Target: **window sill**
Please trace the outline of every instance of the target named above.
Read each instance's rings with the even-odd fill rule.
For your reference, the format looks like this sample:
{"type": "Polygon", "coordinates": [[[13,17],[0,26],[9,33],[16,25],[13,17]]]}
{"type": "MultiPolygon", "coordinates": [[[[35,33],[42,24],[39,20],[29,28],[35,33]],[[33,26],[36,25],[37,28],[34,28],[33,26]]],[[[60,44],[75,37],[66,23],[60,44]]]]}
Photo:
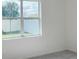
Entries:
{"type": "Polygon", "coordinates": [[[8,38],[2,38],[2,40],[11,40],[20,39],[24,39],[34,37],[38,37],[42,35],[38,34],[37,35],[33,35],[23,36],[12,37],[8,38]]]}

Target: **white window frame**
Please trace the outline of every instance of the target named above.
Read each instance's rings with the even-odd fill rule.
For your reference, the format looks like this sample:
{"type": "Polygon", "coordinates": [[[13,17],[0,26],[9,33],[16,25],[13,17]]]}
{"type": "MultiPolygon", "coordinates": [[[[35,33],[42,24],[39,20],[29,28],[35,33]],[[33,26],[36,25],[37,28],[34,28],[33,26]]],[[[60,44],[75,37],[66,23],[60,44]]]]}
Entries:
{"type": "Polygon", "coordinates": [[[2,17],[2,19],[17,19],[15,18],[20,19],[21,23],[21,34],[23,34],[19,37],[15,36],[17,37],[5,38],[3,38],[3,40],[7,40],[11,39],[9,40],[14,39],[26,38],[31,37],[37,37],[42,35],[42,26],[41,17],[42,19],[41,14],[41,4],[39,0],[38,1],[34,0],[36,3],[37,1],[39,5],[38,6],[39,9],[38,10],[39,14],[38,12],[39,16],[40,17],[35,18],[37,17],[23,17],[23,1],[34,1],[32,0],[20,0],[20,8],[21,6],[20,11],[21,9],[20,13],[21,11],[21,16],[19,17],[2,17]],[[24,31],[24,19],[27,19],[25,20],[30,19],[28,20],[34,19],[38,19],[39,21],[39,28],[40,26],[39,30],[39,34],[35,35],[31,35],[25,36],[23,35],[24,31]]]}

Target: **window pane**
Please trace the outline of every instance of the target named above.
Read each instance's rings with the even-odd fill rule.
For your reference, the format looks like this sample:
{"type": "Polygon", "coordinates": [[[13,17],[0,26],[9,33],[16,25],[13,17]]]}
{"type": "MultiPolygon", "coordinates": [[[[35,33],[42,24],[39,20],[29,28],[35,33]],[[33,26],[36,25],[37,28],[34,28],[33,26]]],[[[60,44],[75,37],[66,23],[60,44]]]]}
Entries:
{"type": "Polygon", "coordinates": [[[17,17],[20,17],[21,13],[20,15],[20,1],[18,0],[3,0],[2,3],[2,18],[3,16],[2,23],[2,34],[3,38],[8,38],[13,37],[20,36],[20,24],[21,26],[20,19],[17,17]]]}
{"type": "Polygon", "coordinates": [[[23,1],[23,16],[26,17],[38,17],[38,2],[27,1],[23,1]]]}
{"type": "Polygon", "coordinates": [[[10,32],[10,20],[6,19],[7,20],[2,20],[2,31],[5,32],[10,32]]]}
{"type": "Polygon", "coordinates": [[[2,27],[3,25],[2,30],[3,38],[7,38],[19,36],[20,34],[20,19],[11,19],[13,20],[9,19],[6,19],[2,21],[2,27]]]}
{"type": "Polygon", "coordinates": [[[40,20],[39,11],[40,13],[38,1],[23,1],[23,17],[27,18],[25,19],[24,20],[24,32],[27,33],[28,33],[33,35],[40,34],[40,23],[39,22],[40,20]]]}
{"type": "Polygon", "coordinates": [[[2,3],[2,16],[5,17],[20,17],[20,1],[18,0],[3,0],[2,3]]]}
{"type": "Polygon", "coordinates": [[[11,21],[11,31],[17,31],[15,32],[20,31],[20,27],[21,23],[20,25],[20,19],[14,19],[12,20],[11,21]]]}
{"type": "Polygon", "coordinates": [[[28,19],[26,20],[25,18],[24,23],[24,32],[28,32],[27,33],[35,35],[35,34],[39,34],[39,32],[40,26],[39,28],[40,24],[39,26],[39,20],[37,19],[28,19]]]}

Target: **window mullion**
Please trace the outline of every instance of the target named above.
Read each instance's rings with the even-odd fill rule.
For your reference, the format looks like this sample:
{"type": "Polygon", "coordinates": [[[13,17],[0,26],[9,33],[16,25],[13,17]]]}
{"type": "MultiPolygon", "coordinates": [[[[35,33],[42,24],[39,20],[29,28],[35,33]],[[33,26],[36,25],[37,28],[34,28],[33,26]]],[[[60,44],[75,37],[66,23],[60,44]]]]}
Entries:
{"type": "Polygon", "coordinates": [[[41,35],[41,7],[40,0],[38,0],[38,10],[39,22],[39,32],[41,35]]]}
{"type": "Polygon", "coordinates": [[[25,33],[24,32],[24,25],[23,14],[23,0],[21,0],[21,34],[25,33]]]}

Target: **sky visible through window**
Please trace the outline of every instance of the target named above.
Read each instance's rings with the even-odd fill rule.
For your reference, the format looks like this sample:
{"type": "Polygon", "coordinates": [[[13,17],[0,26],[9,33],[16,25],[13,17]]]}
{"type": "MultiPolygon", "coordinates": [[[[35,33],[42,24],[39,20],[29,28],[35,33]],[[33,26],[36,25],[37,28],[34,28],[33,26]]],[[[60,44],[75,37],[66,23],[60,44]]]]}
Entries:
{"type": "Polygon", "coordinates": [[[26,1],[28,2],[24,1],[23,2],[23,9],[24,7],[23,12],[23,16],[26,17],[26,16],[29,17],[37,17],[38,15],[38,2],[34,2],[26,1]]]}

